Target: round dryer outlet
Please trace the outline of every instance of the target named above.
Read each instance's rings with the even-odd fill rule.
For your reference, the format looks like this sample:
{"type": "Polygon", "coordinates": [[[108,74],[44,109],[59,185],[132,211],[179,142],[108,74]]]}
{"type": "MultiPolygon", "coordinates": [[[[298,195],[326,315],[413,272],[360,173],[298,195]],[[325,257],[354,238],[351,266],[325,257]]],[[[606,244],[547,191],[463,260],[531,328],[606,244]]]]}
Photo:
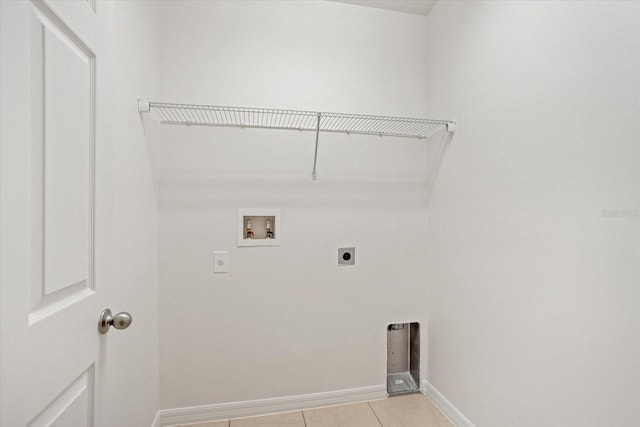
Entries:
{"type": "Polygon", "coordinates": [[[355,247],[349,247],[345,248],[338,248],[338,265],[340,266],[351,265],[355,265],[355,247]]]}

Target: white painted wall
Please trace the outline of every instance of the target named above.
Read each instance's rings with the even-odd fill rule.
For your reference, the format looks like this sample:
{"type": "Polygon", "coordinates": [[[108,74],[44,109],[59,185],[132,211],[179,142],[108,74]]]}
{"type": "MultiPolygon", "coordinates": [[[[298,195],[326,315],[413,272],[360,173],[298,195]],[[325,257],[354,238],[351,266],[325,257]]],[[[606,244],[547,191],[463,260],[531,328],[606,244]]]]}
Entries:
{"type": "Polygon", "coordinates": [[[637,399],[640,388],[640,246],[640,128],[640,2],[439,2],[428,16],[429,114],[457,117],[460,129],[447,152],[429,210],[428,266],[428,380],[477,426],[636,426],[640,417],[637,399]]]}
{"type": "Polygon", "coordinates": [[[114,193],[112,218],[113,230],[113,261],[112,265],[114,282],[104,289],[106,305],[114,312],[127,311],[133,315],[133,322],[126,331],[111,331],[104,341],[101,365],[104,382],[97,384],[100,401],[96,424],[102,426],[147,426],[151,424],[159,406],[158,303],[158,213],[156,194],[155,171],[158,165],[157,150],[153,145],[153,138],[145,138],[145,132],[151,132],[137,113],[137,96],[157,91],[158,28],[158,6],[153,2],[132,2],[97,3],[97,13],[114,13],[112,68],[114,77],[112,88],[115,115],[113,122],[113,177],[114,193]]]}
{"type": "MultiPolygon", "coordinates": [[[[351,136],[321,135],[317,182],[311,180],[314,134],[276,131],[164,126],[161,141],[160,300],[161,408],[170,408],[322,392],[386,384],[386,326],[389,321],[424,321],[426,181],[426,144],[413,141],[351,136]],[[281,248],[236,248],[237,208],[278,208],[282,209],[281,248]],[[213,250],[229,250],[230,274],[213,274],[213,250]],[[337,267],[337,247],[357,246],[355,267],[337,267]]],[[[426,17],[329,2],[163,2],[159,101],[415,116],[424,116],[426,109],[426,17]]]]}

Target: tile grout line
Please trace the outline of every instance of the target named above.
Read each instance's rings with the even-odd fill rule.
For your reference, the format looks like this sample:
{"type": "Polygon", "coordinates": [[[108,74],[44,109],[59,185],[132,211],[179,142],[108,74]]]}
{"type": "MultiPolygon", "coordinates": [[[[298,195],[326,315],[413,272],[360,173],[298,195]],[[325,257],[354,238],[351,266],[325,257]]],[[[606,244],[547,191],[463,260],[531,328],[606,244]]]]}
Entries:
{"type": "Polygon", "coordinates": [[[384,427],[382,423],[377,414],[372,406],[371,405],[369,400],[367,403],[369,407],[374,414],[374,415],[379,423],[381,427],[384,427]]]}

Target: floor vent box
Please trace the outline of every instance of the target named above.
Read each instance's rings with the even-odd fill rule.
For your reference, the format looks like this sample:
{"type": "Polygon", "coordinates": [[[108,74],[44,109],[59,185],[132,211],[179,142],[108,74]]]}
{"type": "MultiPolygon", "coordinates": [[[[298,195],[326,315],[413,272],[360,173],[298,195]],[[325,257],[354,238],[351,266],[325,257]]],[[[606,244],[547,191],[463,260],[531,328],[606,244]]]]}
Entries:
{"type": "Polygon", "coordinates": [[[418,392],[419,388],[420,342],[419,325],[416,321],[412,323],[394,323],[387,326],[387,391],[389,395],[394,395],[418,392]]]}

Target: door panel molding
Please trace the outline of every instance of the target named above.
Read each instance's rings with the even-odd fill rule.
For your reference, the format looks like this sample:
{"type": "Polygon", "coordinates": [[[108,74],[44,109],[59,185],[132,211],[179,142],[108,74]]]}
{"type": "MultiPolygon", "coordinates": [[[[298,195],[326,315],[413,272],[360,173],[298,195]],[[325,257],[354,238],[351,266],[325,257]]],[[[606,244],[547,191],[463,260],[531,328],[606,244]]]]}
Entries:
{"type": "Polygon", "coordinates": [[[80,426],[93,427],[94,397],[94,366],[93,364],[77,378],[57,396],[52,400],[46,408],[35,417],[32,421],[27,424],[27,427],[49,427],[80,426]]]}
{"type": "Polygon", "coordinates": [[[93,294],[94,284],[95,129],[96,55],[47,5],[35,0],[32,4],[31,33],[31,112],[32,116],[31,187],[31,236],[32,272],[30,324],[37,322],[93,294]]]}

